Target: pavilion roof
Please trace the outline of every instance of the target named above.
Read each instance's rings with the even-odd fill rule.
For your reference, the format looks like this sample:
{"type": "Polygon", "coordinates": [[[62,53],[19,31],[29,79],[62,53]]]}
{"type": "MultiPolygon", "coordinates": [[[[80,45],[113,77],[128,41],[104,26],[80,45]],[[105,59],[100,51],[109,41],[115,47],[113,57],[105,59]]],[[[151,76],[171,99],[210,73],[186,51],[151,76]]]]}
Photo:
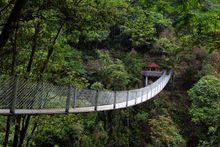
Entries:
{"type": "Polygon", "coordinates": [[[150,68],[158,68],[160,67],[156,64],[154,63],[149,64],[147,67],[150,68]]]}

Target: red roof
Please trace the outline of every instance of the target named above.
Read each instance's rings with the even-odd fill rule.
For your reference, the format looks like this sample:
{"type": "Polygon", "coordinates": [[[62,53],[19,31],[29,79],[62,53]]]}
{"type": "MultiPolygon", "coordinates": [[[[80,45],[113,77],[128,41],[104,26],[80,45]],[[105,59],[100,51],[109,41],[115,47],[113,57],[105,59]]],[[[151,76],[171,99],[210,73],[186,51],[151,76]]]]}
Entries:
{"type": "Polygon", "coordinates": [[[147,67],[150,68],[158,68],[160,67],[156,64],[154,63],[149,64],[147,67]]]}

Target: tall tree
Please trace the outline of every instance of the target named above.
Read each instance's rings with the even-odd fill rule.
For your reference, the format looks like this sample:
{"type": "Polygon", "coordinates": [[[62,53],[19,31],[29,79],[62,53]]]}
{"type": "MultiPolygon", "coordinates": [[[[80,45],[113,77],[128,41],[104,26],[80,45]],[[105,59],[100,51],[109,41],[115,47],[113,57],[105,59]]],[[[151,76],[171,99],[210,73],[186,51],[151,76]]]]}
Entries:
{"type": "Polygon", "coordinates": [[[4,26],[0,35],[0,52],[2,52],[3,48],[7,42],[10,36],[15,29],[15,25],[19,18],[21,14],[22,10],[22,9],[25,5],[27,1],[28,0],[17,0],[14,6],[6,23],[4,26]]]}

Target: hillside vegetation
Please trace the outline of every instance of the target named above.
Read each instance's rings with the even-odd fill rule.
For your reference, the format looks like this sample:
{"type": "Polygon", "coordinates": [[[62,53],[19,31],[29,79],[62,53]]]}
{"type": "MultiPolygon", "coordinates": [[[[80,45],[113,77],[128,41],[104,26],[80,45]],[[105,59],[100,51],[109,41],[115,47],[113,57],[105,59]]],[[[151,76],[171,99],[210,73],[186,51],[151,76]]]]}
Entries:
{"type": "Polygon", "coordinates": [[[77,88],[93,89],[122,90],[135,89],[143,86],[143,80],[140,73],[148,63],[156,63],[163,69],[174,69],[174,83],[169,85],[158,95],[153,99],[139,105],[125,109],[101,112],[61,115],[34,115],[0,116],[0,146],[11,146],[15,147],[30,146],[55,147],[80,146],[84,147],[97,146],[139,146],[154,147],[215,146],[220,146],[220,4],[219,0],[0,0],[0,82],[11,76],[17,76],[35,81],[43,81],[52,83],[56,85],[65,85],[70,84],[77,88]]]}

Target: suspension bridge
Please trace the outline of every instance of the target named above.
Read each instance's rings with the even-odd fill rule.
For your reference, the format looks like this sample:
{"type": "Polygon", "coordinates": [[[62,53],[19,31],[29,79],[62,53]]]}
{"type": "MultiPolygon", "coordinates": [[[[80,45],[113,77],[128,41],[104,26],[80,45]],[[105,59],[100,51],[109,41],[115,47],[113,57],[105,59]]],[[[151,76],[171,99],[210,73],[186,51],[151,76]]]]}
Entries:
{"type": "Polygon", "coordinates": [[[152,98],[162,91],[169,81],[172,75],[172,70],[168,74],[165,70],[156,81],[151,84],[139,89],[136,89],[124,91],[102,91],[98,90],[78,89],[74,88],[70,85],[66,86],[57,86],[53,84],[49,83],[39,82],[35,82],[25,79],[14,78],[10,78],[3,80],[0,84],[0,114],[5,115],[32,114],[30,115],[41,114],[54,114],[77,113],[85,112],[102,111],[111,110],[124,108],[133,106],[144,102],[152,98]]]}

